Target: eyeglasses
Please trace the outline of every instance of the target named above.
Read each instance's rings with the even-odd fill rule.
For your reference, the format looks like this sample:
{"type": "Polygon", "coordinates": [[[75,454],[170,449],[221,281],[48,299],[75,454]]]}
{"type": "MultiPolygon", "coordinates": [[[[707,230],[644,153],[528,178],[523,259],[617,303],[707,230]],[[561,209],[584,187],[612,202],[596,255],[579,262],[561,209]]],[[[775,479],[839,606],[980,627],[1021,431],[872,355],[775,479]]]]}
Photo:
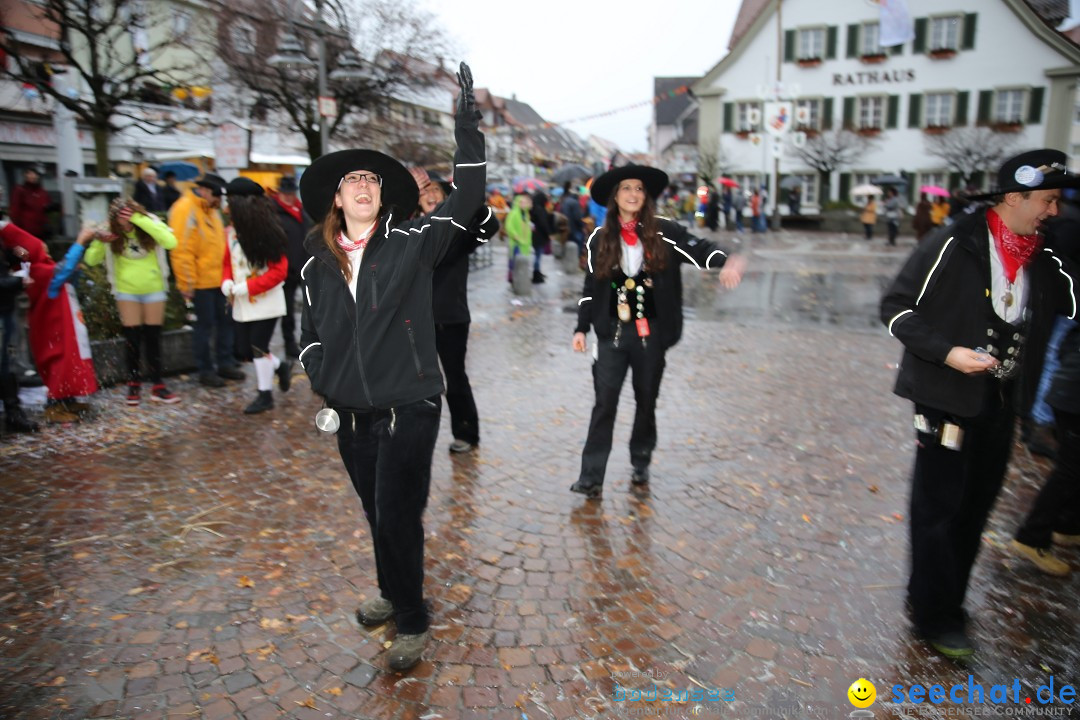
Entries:
{"type": "Polygon", "coordinates": [[[373,173],[351,173],[344,176],[340,182],[338,187],[340,188],[342,184],[358,184],[362,182],[371,185],[378,185],[380,188],[382,184],[382,179],[380,175],[373,173]]]}

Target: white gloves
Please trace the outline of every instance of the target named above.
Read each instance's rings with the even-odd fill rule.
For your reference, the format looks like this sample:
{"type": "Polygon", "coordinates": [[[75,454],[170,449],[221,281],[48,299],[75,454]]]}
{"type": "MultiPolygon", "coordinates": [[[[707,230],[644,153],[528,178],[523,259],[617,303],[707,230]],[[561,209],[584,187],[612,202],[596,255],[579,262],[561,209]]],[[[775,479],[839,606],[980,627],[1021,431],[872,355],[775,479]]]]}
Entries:
{"type": "Polygon", "coordinates": [[[246,280],[237,283],[230,279],[227,279],[222,282],[221,289],[222,293],[227,297],[240,297],[248,295],[248,289],[246,280]]]}

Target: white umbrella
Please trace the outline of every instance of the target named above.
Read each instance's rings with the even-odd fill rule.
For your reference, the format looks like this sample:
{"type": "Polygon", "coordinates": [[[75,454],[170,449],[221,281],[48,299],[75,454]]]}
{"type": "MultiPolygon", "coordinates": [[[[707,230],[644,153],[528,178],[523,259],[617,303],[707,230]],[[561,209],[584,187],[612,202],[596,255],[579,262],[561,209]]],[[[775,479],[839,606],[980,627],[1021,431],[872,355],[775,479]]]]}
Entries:
{"type": "Polygon", "coordinates": [[[870,184],[864,184],[854,187],[850,192],[851,196],[866,195],[882,195],[883,191],[880,187],[870,184]]]}

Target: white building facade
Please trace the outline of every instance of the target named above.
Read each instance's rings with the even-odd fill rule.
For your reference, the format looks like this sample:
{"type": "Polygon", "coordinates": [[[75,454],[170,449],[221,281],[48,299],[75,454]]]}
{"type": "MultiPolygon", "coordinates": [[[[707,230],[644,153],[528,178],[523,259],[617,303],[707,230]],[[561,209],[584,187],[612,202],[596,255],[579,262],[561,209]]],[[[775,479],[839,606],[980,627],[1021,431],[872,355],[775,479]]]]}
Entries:
{"type": "MultiPolygon", "coordinates": [[[[1041,146],[1073,150],[1073,120],[1077,115],[1076,84],[1080,74],[1080,48],[1050,27],[1022,0],[907,0],[914,37],[900,46],[881,48],[879,10],[873,3],[831,0],[745,0],[728,55],[692,87],[700,102],[699,147],[718,142],[733,176],[745,188],[767,184],[772,198],[781,179],[797,175],[801,181],[803,208],[820,208],[825,198],[849,200],[849,189],[882,174],[905,176],[910,193],[927,184],[960,190],[960,174],[926,149],[933,136],[981,126],[1016,152],[1041,146]],[[796,128],[811,136],[844,128],[874,139],[863,155],[831,173],[826,189],[818,172],[796,156],[790,146],[796,133],[789,133],[778,153],[765,130],[764,100],[774,88],[801,110],[796,128]]],[[[993,181],[996,166],[976,176],[976,183],[985,186],[993,181]]]]}

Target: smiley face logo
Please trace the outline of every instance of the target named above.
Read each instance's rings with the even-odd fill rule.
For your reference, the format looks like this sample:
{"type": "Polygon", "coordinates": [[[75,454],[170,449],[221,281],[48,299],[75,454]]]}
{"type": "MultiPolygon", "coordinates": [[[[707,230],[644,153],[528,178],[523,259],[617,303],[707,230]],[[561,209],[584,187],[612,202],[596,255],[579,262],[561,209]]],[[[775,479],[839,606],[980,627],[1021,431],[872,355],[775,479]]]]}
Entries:
{"type": "Polygon", "coordinates": [[[866,708],[873,704],[876,698],[876,689],[873,684],[861,677],[851,685],[848,690],[848,698],[852,705],[857,708],[866,708]]]}
{"type": "Polygon", "coordinates": [[[874,686],[874,683],[864,678],[853,681],[848,689],[848,698],[855,707],[868,707],[874,704],[875,699],[877,699],[877,690],[874,686]]]}

